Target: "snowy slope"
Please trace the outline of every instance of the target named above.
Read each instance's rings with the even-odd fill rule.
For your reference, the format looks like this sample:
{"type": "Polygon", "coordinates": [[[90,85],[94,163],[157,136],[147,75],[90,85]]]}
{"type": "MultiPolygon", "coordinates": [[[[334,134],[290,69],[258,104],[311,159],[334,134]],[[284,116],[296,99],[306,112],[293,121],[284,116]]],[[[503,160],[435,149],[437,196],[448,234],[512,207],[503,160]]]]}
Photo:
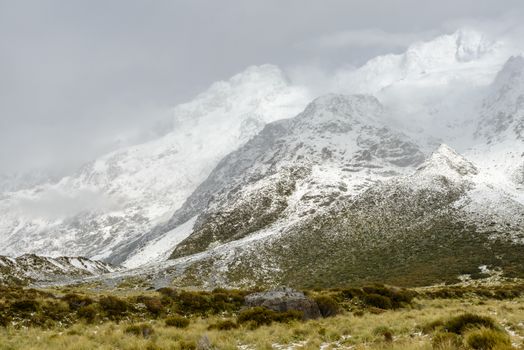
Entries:
{"type": "Polygon", "coordinates": [[[483,171],[485,181],[495,184],[499,189],[509,194],[512,199],[524,204],[524,57],[516,56],[509,59],[487,91],[479,109],[480,121],[476,129],[470,148],[465,151],[465,155],[475,161],[483,171]]]}
{"type": "Polygon", "coordinates": [[[423,162],[424,155],[416,145],[399,132],[383,126],[380,120],[384,118],[385,111],[375,97],[363,95],[328,95],[315,99],[299,116],[270,124],[244,146],[222,160],[208,178],[188,199],[171,221],[173,226],[199,214],[192,235],[177,247],[176,256],[185,255],[203,250],[210,245],[237,239],[268,225],[275,224],[280,220],[288,222],[325,209],[339,196],[354,196],[375,182],[404,173],[423,162]]]}
{"type": "Polygon", "coordinates": [[[0,256],[0,284],[7,283],[14,283],[23,285],[34,282],[57,281],[69,281],[76,278],[92,276],[120,271],[120,267],[115,266],[99,261],[92,260],[81,257],[62,257],[54,258],[39,256],[32,254],[26,254],[15,258],[0,256]]]}
{"type": "MultiPolygon", "coordinates": [[[[181,254],[173,260],[107,276],[103,279],[120,281],[133,276],[142,278],[157,286],[169,284],[196,286],[210,288],[229,286],[264,286],[283,284],[304,287],[345,285],[349,283],[367,283],[380,282],[401,285],[421,285],[457,281],[457,276],[467,274],[482,276],[481,265],[507,272],[508,276],[524,276],[521,254],[524,244],[524,206],[506,197],[507,202],[500,202],[500,194],[493,185],[487,187],[481,169],[446,145],[441,145],[418,168],[408,167],[408,173],[379,181],[352,195],[337,196],[325,207],[317,203],[315,211],[294,218],[289,206],[284,212],[284,216],[244,236],[213,243],[193,255],[181,254]]],[[[308,204],[309,199],[297,185],[292,195],[287,195],[288,203],[297,208],[296,201],[308,204]]],[[[260,189],[247,185],[239,190],[247,196],[260,198],[260,189]]],[[[246,203],[245,199],[239,202],[233,195],[226,203],[233,206],[246,203]]],[[[240,227],[243,217],[232,217],[238,222],[228,227],[240,227]]],[[[323,194],[315,191],[318,200],[330,199],[323,194]]],[[[203,225],[213,222],[203,214],[203,225]]],[[[243,207],[232,207],[237,213],[243,207]]],[[[342,179],[334,174],[337,181],[342,179]]],[[[273,175],[267,179],[273,181],[273,175]]]]}
{"type": "Polygon", "coordinates": [[[111,153],[83,167],[77,174],[63,179],[56,184],[43,185],[17,192],[3,194],[0,198],[0,208],[3,214],[0,220],[0,254],[17,255],[28,252],[51,256],[64,255],[80,255],[118,261],[121,255],[127,255],[119,245],[130,243],[170,216],[185,199],[205,178],[222,157],[244,143],[267,123],[300,112],[308,98],[304,90],[290,86],[280,70],[274,66],[266,65],[258,67],[251,67],[227,81],[215,83],[207,91],[188,103],[178,106],[174,110],[174,130],[162,138],[111,153]]]}

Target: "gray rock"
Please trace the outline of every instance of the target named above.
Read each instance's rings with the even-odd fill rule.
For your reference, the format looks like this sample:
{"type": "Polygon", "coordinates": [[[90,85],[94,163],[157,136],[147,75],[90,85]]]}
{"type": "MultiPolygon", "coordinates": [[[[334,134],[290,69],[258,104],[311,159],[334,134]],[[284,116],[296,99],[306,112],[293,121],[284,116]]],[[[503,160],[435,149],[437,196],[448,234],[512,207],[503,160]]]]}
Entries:
{"type": "Polygon", "coordinates": [[[264,292],[250,294],[245,297],[246,306],[251,307],[261,306],[278,312],[282,312],[294,310],[303,312],[304,319],[315,319],[321,316],[318,306],[315,301],[310,299],[303,294],[305,293],[286,287],[279,287],[279,288],[264,292]]]}
{"type": "Polygon", "coordinates": [[[207,336],[208,335],[203,335],[199,340],[196,347],[197,350],[213,350],[216,348],[212,346],[211,342],[207,336]]]}

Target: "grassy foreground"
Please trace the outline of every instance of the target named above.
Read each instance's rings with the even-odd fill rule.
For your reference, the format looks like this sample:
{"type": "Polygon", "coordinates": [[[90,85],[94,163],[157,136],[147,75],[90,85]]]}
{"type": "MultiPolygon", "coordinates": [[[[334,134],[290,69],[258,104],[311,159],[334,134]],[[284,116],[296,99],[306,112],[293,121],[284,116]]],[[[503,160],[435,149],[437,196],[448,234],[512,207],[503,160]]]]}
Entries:
{"type": "Polygon", "coordinates": [[[155,292],[141,292],[122,290],[100,293],[87,290],[62,289],[42,291],[4,288],[0,292],[0,349],[276,349],[524,349],[524,289],[521,284],[501,287],[447,287],[412,290],[378,287],[307,291],[307,294],[318,302],[325,318],[303,321],[299,314],[290,313],[282,314],[243,308],[243,297],[248,291],[189,292],[166,289],[155,292]]]}

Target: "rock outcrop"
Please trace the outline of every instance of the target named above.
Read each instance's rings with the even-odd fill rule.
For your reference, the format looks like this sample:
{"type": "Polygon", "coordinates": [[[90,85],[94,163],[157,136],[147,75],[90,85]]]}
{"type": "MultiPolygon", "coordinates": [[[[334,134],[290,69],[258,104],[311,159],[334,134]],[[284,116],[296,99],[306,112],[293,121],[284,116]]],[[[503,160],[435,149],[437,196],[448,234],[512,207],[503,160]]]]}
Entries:
{"type": "Polygon", "coordinates": [[[319,308],[315,301],[305,296],[305,293],[286,287],[282,287],[264,292],[250,294],[245,297],[246,305],[250,307],[264,307],[279,312],[284,312],[294,310],[302,312],[304,319],[315,319],[321,316],[319,308]]]}

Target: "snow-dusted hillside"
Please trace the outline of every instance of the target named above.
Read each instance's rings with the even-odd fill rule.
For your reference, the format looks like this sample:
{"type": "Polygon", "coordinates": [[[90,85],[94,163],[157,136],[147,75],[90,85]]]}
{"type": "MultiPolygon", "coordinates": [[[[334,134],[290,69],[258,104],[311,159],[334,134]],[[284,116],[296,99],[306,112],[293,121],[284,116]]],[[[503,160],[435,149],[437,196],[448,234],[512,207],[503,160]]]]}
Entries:
{"type": "Polygon", "coordinates": [[[26,254],[16,258],[12,258],[4,256],[0,256],[0,284],[8,284],[13,283],[23,285],[34,282],[59,281],[69,281],[75,278],[93,276],[115,272],[122,269],[119,267],[110,265],[100,261],[96,261],[80,257],[62,257],[54,258],[38,256],[31,254],[26,254]]]}
{"type": "Polygon", "coordinates": [[[270,124],[248,143],[224,159],[201,186],[189,197],[185,205],[176,213],[171,223],[174,227],[188,218],[199,215],[191,236],[177,247],[174,255],[179,256],[205,250],[207,246],[240,238],[269,225],[285,225],[290,222],[303,219],[309,214],[324,211],[337,197],[353,197],[374,183],[406,172],[422,162],[425,156],[419,148],[399,132],[386,127],[380,122],[386,116],[382,106],[373,96],[359,95],[352,96],[328,95],[316,99],[297,117],[270,124]]]}
{"type": "MultiPolygon", "coordinates": [[[[420,285],[456,281],[459,275],[482,276],[481,265],[502,270],[509,277],[524,275],[521,253],[524,246],[524,206],[511,198],[493,183],[486,182],[481,169],[446,145],[441,145],[418,168],[408,167],[405,174],[373,183],[363,191],[336,196],[328,196],[317,192],[315,211],[299,213],[298,208],[310,207],[311,198],[297,186],[284,196],[289,205],[278,218],[242,237],[231,236],[241,231],[245,219],[242,215],[230,216],[226,231],[230,236],[216,235],[216,217],[211,217],[204,211],[202,224],[175,255],[187,255],[169,261],[115,274],[103,278],[118,281],[131,277],[142,278],[157,286],[168,284],[199,286],[209,288],[220,286],[245,286],[285,284],[303,287],[343,285],[350,283],[370,283],[378,281],[400,285],[420,285]],[[202,237],[211,244],[202,249],[202,237]]],[[[224,196],[227,210],[230,204],[236,212],[248,210],[250,219],[264,213],[244,199],[240,201],[233,195],[224,196]]],[[[249,184],[238,189],[245,197],[262,198],[266,193],[249,184]]]]}
{"type": "MultiPolygon", "coordinates": [[[[198,253],[177,258],[171,261],[111,275],[105,278],[119,280],[138,275],[158,286],[168,283],[213,288],[219,286],[245,286],[285,284],[303,287],[343,285],[349,283],[370,283],[378,281],[400,285],[420,285],[456,281],[459,275],[483,276],[480,266],[488,265],[492,269],[505,271],[507,276],[524,276],[521,254],[524,244],[524,206],[509,197],[492,183],[486,183],[481,169],[446,145],[442,145],[421,165],[407,174],[376,182],[364,191],[349,195],[327,197],[319,194],[315,211],[295,216],[289,207],[274,221],[242,237],[228,237],[213,235],[213,222],[217,219],[204,216],[202,224],[212,226],[207,230],[197,229],[176,256],[186,255],[188,247],[198,253]],[[202,252],[202,232],[208,234],[206,243],[212,243],[202,252]]],[[[304,195],[297,186],[288,197],[293,209],[299,208],[296,194],[304,195]]],[[[244,220],[243,216],[231,216],[227,227],[242,227],[244,220]]],[[[244,195],[259,198],[265,194],[251,190],[248,184],[244,195]]],[[[298,202],[308,206],[309,196],[298,196],[298,202]]],[[[249,205],[245,207],[233,207],[235,211],[258,209],[249,205]]],[[[228,204],[236,205],[235,195],[228,204]]],[[[251,213],[250,217],[256,217],[260,212],[251,213]]],[[[230,235],[240,231],[230,230],[230,235]]]]}
{"type": "MultiPolygon", "coordinates": [[[[524,59],[521,55],[510,58],[487,90],[486,94],[478,110],[480,120],[477,125],[471,145],[464,152],[465,156],[474,161],[482,171],[485,182],[495,184],[494,188],[505,193],[511,199],[524,205],[524,59]]],[[[501,205],[499,210],[504,210],[505,206],[501,205]]]]}
{"type": "Polygon", "coordinates": [[[130,250],[129,245],[156,225],[169,218],[185,199],[207,176],[222,157],[247,141],[268,122],[298,113],[308,101],[307,93],[302,89],[290,86],[280,70],[274,66],[267,65],[258,67],[252,67],[226,81],[216,83],[192,101],[174,108],[174,130],[162,138],[111,153],[83,167],[77,174],[63,179],[56,184],[43,185],[17,192],[3,194],[0,198],[0,209],[3,215],[0,219],[0,254],[17,255],[28,252],[51,256],[66,255],[80,255],[119,262],[123,244],[130,250]]]}

